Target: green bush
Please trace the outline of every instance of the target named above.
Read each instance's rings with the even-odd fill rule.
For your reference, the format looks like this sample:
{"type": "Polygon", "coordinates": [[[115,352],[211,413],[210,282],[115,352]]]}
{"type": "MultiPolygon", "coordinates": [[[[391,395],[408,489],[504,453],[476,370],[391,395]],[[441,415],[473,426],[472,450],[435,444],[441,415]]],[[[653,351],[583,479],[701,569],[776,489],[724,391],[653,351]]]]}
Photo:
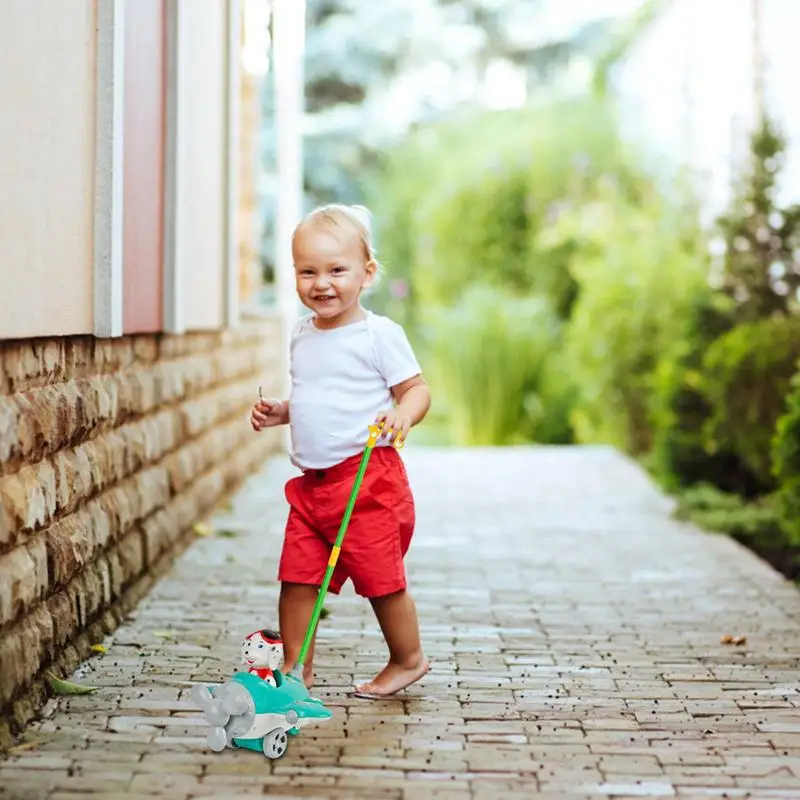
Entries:
{"type": "Polygon", "coordinates": [[[712,414],[712,407],[705,391],[703,367],[703,357],[710,344],[730,329],[731,304],[720,294],[707,290],[697,294],[685,319],[685,332],[667,349],[659,360],[651,383],[650,417],[653,434],[652,449],[647,458],[647,465],[664,488],[674,491],[695,483],[708,482],[721,490],[751,496],[760,489],[758,482],[736,453],[719,446],[711,453],[707,448],[705,429],[712,414]]]}
{"type": "Polygon", "coordinates": [[[577,393],[570,367],[558,355],[560,336],[557,323],[569,318],[579,288],[572,269],[579,260],[580,232],[558,223],[583,205],[609,193],[628,200],[632,207],[653,191],[630,148],[619,135],[612,108],[586,99],[512,111],[470,114],[448,123],[423,128],[389,156],[369,186],[369,199],[378,220],[376,240],[380,256],[392,277],[408,280],[409,296],[400,303],[390,298],[391,280],[373,297],[374,308],[389,310],[421,344],[421,355],[441,387],[460,442],[499,443],[528,440],[567,442],[573,440],[570,412],[577,393]],[[481,408],[475,392],[488,391],[493,397],[491,412],[481,408]],[[471,356],[464,344],[472,340],[485,357],[471,356]],[[553,358],[542,359],[544,342],[553,358]]]}
{"type": "Polygon", "coordinates": [[[773,442],[773,470],[779,486],[778,499],[782,527],[795,545],[800,545],[800,373],[796,373],[792,381],[792,389],[786,402],[786,412],[779,420],[773,442]]]}
{"type": "Polygon", "coordinates": [[[577,288],[570,270],[574,248],[571,240],[547,241],[552,223],[562,212],[591,200],[606,182],[612,182],[619,192],[636,200],[651,187],[644,178],[629,147],[619,137],[615,116],[609,107],[586,99],[519,110],[473,114],[419,131],[390,155],[368,192],[379,223],[377,236],[380,252],[393,274],[411,279],[412,303],[449,305],[471,283],[485,283],[507,288],[514,293],[545,295],[561,318],[567,317],[577,288]]]}
{"type": "Polygon", "coordinates": [[[431,363],[430,378],[435,394],[441,393],[447,408],[454,443],[464,445],[501,445],[537,438],[538,430],[559,430],[559,423],[549,415],[560,412],[547,399],[540,396],[540,382],[547,359],[557,342],[559,330],[558,320],[541,298],[515,298],[499,288],[472,284],[453,308],[431,307],[424,314],[425,326],[422,331],[431,363]]]}
{"type": "Polygon", "coordinates": [[[765,491],[775,487],[772,466],[772,441],[777,422],[784,412],[792,378],[800,353],[800,319],[791,317],[771,317],[757,322],[739,325],[718,339],[710,346],[703,359],[705,392],[711,404],[712,414],[706,426],[707,448],[710,452],[729,450],[737,454],[752,472],[765,491]]]}
{"type": "Polygon", "coordinates": [[[706,264],[696,231],[686,227],[678,210],[656,201],[634,207],[611,195],[577,212],[569,223],[577,233],[569,234],[579,242],[581,252],[572,265],[579,284],[578,297],[565,333],[565,356],[581,393],[571,416],[579,441],[611,443],[626,452],[642,455],[653,445],[650,407],[655,370],[663,353],[687,337],[687,318],[697,297],[707,292],[705,280],[706,264]]]}

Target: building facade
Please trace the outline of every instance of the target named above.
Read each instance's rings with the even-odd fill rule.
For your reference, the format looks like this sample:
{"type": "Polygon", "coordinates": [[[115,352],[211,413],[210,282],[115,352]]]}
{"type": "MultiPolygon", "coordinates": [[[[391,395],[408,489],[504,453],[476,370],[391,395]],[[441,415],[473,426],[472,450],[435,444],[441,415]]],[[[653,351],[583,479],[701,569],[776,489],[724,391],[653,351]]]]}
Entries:
{"type": "MultiPolygon", "coordinates": [[[[68,674],[191,540],[192,526],[282,444],[280,436],[252,434],[245,417],[259,390],[281,392],[284,378],[283,334],[293,307],[287,299],[273,312],[253,313],[252,300],[259,287],[257,196],[261,88],[270,64],[289,112],[299,109],[297,30],[302,31],[303,4],[282,0],[99,0],[6,0],[0,9],[0,108],[0,543],[0,745],[33,715],[47,694],[45,673],[68,674]],[[276,41],[295,41],[282,66],[270,46],[269,23],[276,41]]],[[[298,125],[279,118],[286,162],[279,165],[285,219],[299,214],[298,125]]]]}

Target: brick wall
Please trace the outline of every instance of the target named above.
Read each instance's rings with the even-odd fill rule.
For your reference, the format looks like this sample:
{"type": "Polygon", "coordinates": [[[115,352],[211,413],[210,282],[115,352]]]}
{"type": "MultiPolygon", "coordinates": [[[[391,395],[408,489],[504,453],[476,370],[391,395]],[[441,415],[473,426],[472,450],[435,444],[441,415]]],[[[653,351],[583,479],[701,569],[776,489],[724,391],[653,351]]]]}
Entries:
{"type": "Polygon", "coordinates": [[[246,423],[247,409],[257,397],[257,385],[274,394],[279,373],[280,325],[268,320],[233,331],[176,336],[140,336],[98,341],[88,336],[0,343],[0,731],[0,745],[36,712],[47,695],[45,672],[67,675],[118,622],[192,538],[192,524],[231,491],[281,443],[274,431],[256,436],[246,423]]]}

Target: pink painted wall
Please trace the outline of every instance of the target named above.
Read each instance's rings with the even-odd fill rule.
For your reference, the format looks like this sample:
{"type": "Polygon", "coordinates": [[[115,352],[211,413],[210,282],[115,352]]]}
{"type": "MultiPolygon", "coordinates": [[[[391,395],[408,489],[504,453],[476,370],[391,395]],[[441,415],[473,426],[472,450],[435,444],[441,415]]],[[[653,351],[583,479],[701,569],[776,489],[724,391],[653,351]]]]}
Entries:
{"type": "Polygon", "coordinates": [[[149,332],[161,330],[163,315],[162,268],[163,212],[165,48],[165,0],[125,0],[125,87],[124,152],[123,271],[123,321],[125,333],[149,332]]]}

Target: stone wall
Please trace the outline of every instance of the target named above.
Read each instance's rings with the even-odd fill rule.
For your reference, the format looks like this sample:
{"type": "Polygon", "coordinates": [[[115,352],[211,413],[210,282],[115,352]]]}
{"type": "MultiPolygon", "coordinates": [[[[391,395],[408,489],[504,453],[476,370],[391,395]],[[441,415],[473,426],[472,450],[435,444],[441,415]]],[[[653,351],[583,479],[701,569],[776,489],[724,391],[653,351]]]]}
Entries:
{"type": "Polygon", "coordinates": [[[279,433],[253,434],[245,418],[261,383],[266,394],[278,391],[280,346],[278,321],[253,322],[236,331],[168,336],[145,335],[112,340],[77,337],[0,343],[0,733],[0,746],[35,713],[47,696],[46,672],[67,676],[118,623],[178,553],[193,539],[192,525],[261,464],[267,455],[281,445],[279,433]]]}

